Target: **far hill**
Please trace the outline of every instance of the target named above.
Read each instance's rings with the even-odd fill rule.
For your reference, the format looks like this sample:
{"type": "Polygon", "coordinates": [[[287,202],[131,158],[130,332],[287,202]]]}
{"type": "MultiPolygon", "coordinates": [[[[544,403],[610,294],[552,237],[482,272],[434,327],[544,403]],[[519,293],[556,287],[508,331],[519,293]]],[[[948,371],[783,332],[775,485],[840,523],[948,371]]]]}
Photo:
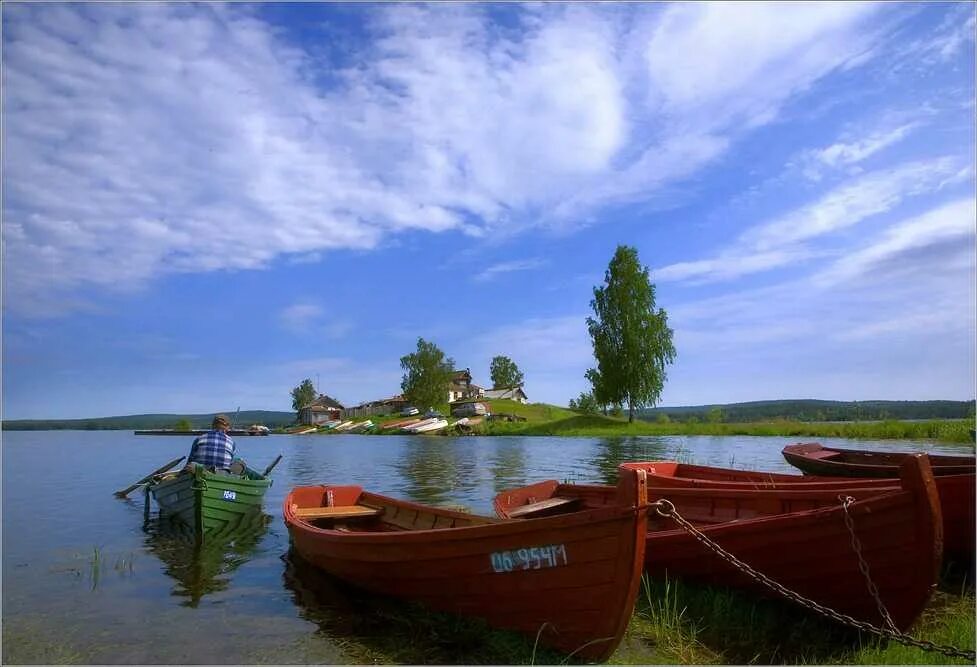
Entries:
{"type": "MultiPolygon", "coordinates": [[[[215,413],[205,414],[148,414],[78,419],[28,420],[4,420],[2,426],[3,430],[135,430],[172,428],[181,420],[188,420],[194,430],[209,428],[215,413]]],[[[231,410],[223,412],[231,419],[234,428],[246,428],[253,424],[261,424],[271,428],[275,428],[295,423],[295,412],[253,410],[237,412],[231,410]]]]}
{"type": "Polygon", "coordinates": [[[953,419],[962,419],[974,414],[974,402],[938,400],[926,401],[838,401],[803,399],[746,402],[742,403],[650,408],[638,411],[636,416],[643,420],[654,421],[662,419],[664,414],[669,420],[680,421],[696,420],[703,421],[715,420],[727,422],[753,422],[786,419],[801,421],[859,421],[882,420],[953,419]]]}

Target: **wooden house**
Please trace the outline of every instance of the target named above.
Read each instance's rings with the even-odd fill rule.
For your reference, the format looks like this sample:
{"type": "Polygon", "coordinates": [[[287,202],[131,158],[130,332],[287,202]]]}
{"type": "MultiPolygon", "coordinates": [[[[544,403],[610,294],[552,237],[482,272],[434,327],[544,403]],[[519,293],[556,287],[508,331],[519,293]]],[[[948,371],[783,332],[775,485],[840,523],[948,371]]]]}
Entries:
{"type": "Polygon", "coordinates": [[[299,420],[302,425],[317,425],[334,420],[339,419],[344,409],[343,405],[334,399],[321,393],[314,401],[300,410],[299,420]]]}
{"type": "Polygon", "coordinates": [[[483,398],[488,399],[494,399],[498,400],[505,399],[512,400],[524,404],[528,403],[528,399],[521,386],[502,388],[487,390],[483,391],[483,398]]]}
{"type": "Polygon", "coordinates": [[[451,379],[448,389],[448,403],[464,400],[481,398],[484,392],[483,388],[473,383],[470,369],[467,368],[459,371],[455,371],[451,379]]]}

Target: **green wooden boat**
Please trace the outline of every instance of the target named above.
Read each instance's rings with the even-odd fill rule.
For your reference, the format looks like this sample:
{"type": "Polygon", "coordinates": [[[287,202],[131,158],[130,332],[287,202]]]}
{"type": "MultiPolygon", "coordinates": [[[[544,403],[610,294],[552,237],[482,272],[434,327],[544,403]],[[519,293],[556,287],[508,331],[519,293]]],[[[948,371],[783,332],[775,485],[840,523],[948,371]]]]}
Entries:
{"type": "Polygon", "coordinates": [[[164,474],[147,487],[159,506],[160,518],[171,517],[183,523],[200,536],[208,534],[223,534],[241,524],[244,519],[260,508],[265,492],[272,483],[271,478],[249,468],[241,475],[210,472],[198,464],[192,472],[184,471],[164,474]]]}

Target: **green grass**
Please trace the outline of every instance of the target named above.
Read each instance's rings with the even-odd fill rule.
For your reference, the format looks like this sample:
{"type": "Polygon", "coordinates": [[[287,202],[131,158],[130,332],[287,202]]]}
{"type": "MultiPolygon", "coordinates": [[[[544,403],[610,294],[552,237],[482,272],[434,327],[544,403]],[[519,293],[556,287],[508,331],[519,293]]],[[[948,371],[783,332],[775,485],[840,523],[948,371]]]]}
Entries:
{"type": "Polygon", "coordinates": [[[835,437],[857,439],[927,439],[957,443],[973,443],[969,430],[975,426],[973,420],[933,420],[922,422],[887,421],[877,422],[804,422],[785,420],[749,423],[669,422],[665,423],[638,421],[629,424],[627,419],[598,415],[585,415],[554,408],[554,414],[569,413],[549,420],[532,418],[524,422],[491,422],[485,427],[486,434],[493,435],[601,436],[663,435],[734,435],[812,437],[835,437]]]}
{"type": "MultiPolygon", "coordinates": [[[[966,660],[905,646],[894,641],[884,642],[827,620],[812,612],[785,601],[759,598],[737,591],[666,580],[649,580],[646,576],[625,640],[610,661],[620,663],[671,664],[970,664],[966,660]]],[[[955,593],[939,591],[908,634],[939,644],[974,650],[974,590],[969,589],[955,593]]]]}

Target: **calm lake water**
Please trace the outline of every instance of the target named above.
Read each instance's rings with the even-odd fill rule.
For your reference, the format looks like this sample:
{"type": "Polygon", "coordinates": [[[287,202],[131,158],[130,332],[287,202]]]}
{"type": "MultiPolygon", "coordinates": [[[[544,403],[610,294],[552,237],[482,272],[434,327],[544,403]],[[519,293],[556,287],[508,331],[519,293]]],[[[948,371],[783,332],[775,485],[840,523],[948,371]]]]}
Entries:
{"type": "MultiPolygon", "coordinates": [[[[359,484],[375,492],[436,504],[460,504],[477,513],[491,513],[491,498],[502,489],[550,478],[580,482],[614,483],[618,463],[630,460],[672,459],[694,463],[757,470],[796,472],[782,460],[780,449],[797,438],[723,437],[544,438],[536,437],[459,438],[337,435],[237,437],[240,455],[259,470],[283,453],[264,505],[268,525],[230,545],[201,551],[154,520],[144,527],[142,493],[137,490],[125,501],[112,496],[167,461],[187,453],[191,438],[138,436],[119,431],[3,432],[2,437],[2,562],[3,662],[164,663],[339,663],[358,661],[345,646],[368,643],[371,630],[362,628],[364,611],[342,590],[323,590],[323,579],[288,558],[288,539],[279,508],[288,489],[294,485],[326,482],[359,484]]],[[[960,453],[960,447],[921,442],[823,440],[824,444],[865,449],[960,453]]]]}

